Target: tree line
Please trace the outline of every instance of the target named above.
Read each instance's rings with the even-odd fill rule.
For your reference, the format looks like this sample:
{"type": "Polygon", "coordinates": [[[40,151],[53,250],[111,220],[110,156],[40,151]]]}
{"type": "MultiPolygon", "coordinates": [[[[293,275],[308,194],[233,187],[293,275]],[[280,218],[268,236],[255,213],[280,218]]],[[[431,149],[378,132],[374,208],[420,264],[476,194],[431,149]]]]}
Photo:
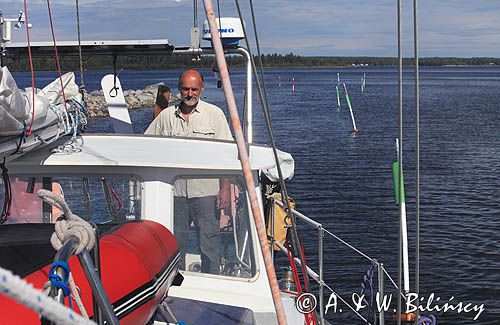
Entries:
{"type": "MultiPolygon", "coordinates": [[[[325,56],[302,56],[289,53],[284,55],[275,53],[273,54],[262,54],[261,59],[264,67],[284,68],[317,67],[333,67],[359,65],[378,66],[396,66],[398,62],[396,57],[347,57],[325,56]]],[[[159,70],[173,68],[210,68],[214,63],[214,58],[205,56],[200,58],[174,54],[162,56],[117,56],[116,69],[159,70]]],[[[451,57],[427,57],[418,59],[421,66],[442,66],[451,65],[462,66],[479,65],[500,66],[500,58],[480,57],[465,58],[451,57]]],[[[83,67],[87,70],[113,70],[113,58],[109,56],[91,56],[84,58],[83,67]]],[[[7,58],[3,58],[3,64],[8,66],[11,71],[29,71],[29,62],[27,58],[7,58]]],[[[38,57],[33,60],[34,69],[38,71],[56,71],[56,64],[53,57],[38,57]]],[[[80,69],[79,59],[73,57],[61,58],[60,63],[63,71],[76,71],[80,69]]],[[[243,67],[245,63],[241,56],[231,55],[227,57],[228,65],[235,68],[243,67]]],[[[415,63],[413,58],[403,58],[403,65],[411,66],[415,63]]],[[[257,63],[258,57],[254,57],[257,63]]]]}

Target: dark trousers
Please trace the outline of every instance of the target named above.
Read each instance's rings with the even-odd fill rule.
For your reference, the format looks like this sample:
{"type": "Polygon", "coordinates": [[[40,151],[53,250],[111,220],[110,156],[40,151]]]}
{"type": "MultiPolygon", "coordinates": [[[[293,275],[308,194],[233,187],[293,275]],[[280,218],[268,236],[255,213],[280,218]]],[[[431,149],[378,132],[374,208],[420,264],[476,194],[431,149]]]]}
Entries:
{"type": "Polygon", "coordinates": [[[216,196],[209,196],[207,197],[192,198],[180,197],[174,197],[174,232],[180,247],[181,258],[180,263],[180,268],[186,271],[185,258],[189,227],[192,221],[196,228],[201,256],[201,273],[219,274],[220,266],[220,255],[219,251],[220,243],[219,229],[220,217],[217,213],[216,204],[216,196]]]}

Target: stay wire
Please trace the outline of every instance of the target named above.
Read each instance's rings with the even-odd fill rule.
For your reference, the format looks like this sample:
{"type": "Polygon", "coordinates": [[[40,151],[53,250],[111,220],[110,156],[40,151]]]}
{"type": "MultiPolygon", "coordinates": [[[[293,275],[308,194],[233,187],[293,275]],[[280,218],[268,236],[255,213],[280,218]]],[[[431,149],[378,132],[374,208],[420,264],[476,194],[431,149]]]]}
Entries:
{"type": "Polygon", "coordinates": [[[50,0],[47,0],[48,13],[51,30],[53,41],[55,56],[56,64],[58,71],[59,78],[61,86],[61,89],[63,97],[65,110],[68,111],[65,92],[64,85],[62,78],[60,63],[58,53],[55,35],[54,31],[52,18],[51,11],[50,0]]]}
{"type": "Polygon", "coordinates": [[[27,136],[29,137],[31,134],[31,132],[35,117],[35,80],[33,62],[32,54],[31,49],[29,26],[28,12],[27,9],[27,0],[24,0],[25,25],[26,29],[27,41],[28,52],[30,67],[32,87],[32,118],[29,126],[27,130],[27,136]]]}
{"type": "Polygon", "coordinates": [[[84,76],[83,60],[81,43],[80,24],[79,4],[79,0],[76,0],[76,9],[77,29],[77,35],[78,43],[79,55],[80,75],[80,87],[82,90],[82,98],[83,96],[83,89],[85,89],[84,76]]]}
{"type": "MultiPolygon", "coordinates": [[[[398,250],[398,262],[397,266],[398,270],[398,290],[400,290],[402,283],[402,272],[401,268],[402,260],[402,224],[403,204],[401,204],[402,200],[402,182],[403,160],[403,109],[402,76],[402,1],[398,0],[397,5],[398,41],[398,95],[399,117],[398,121],[399,131],[399,154],[398,158],[399,164],[398,180],[399,188],[398,192],[399,212],[398,250]]],[[[401,325],[401,317],[402,305],[401,296],[398,294],[397,305],[397,325],[401,325]]]]}
{"type": "MultiPolygon", "coordinates": [[[[256,84],[258,92],[262,105],[268,131],[275,160],[276,168],[277,168],[283,201],[285,204],[285,211],[287,216],[292,222],[291,233],[292,231],[292,239],[294,245],[299,253],[299,258],[302,264],[302,269],[304,276],[304,281],[308,284],[308,279],[307,274],[305,271],[305,265],[303,257],[300,250],[300,243],[298,240],[298,234],[295,227],[295,217],[292,215],[289,203],[289,198],[278,157],[276,144],[269,112],[266,88],[264,78],[262,77],[262,86],[258,76],[256,65],[251,50],[245,26],[243,22],[243,18],[239,0],[235,0],[236,5],[242,27],[247,48],[249,54],[253,72],[256,77],[256,84]]],[[[256,31],[253,3],[250,1],[252,16],[252,20],[254,24],[254,31],[259,54],[260,53],[257,30],[256,31]]],[[[261,65],[262,76],[263,76],[262,60],[260,61],[261,65]]]]}
{"type": "MultiPolygon", "coordinates": [[[[420,284],[420,210],[420,127],[419,84],[419,59],[418,36],[418,0],[413,0],[414,30],[414,44],[415,70],[414,74],[415,82],[415,115],[416,133],[415,137],[416,147],[415,151],[416,151],[416,206],[416,236],[415,259],[415,293],[419,296],[420,284]]],[[[418,321],[419,311],[418,307],[420,301],[417,299],[417,305],[415,325],[418,325],[418,321]]]]}
{"type": "MultiPolygon", "coordinates": [[[[289,204],[289,199],[288,194],[282,174],[281,169],[277,155],[275,151],[275,157],[281,185],[282,193],[281,193],[287,208],[286,210],[288,219],[293,221],[291,230],[292,234],[292,243],[299,249],[301,264],[302,262],[302,270],[306,288],[309,288],[307,266],[304,253],[300,249],[301,245],[296,228],[295,216],[291,212],[291,208],[289,204]]],[[[262,57],[261,53],[256,21],[253,0],[249,0],[253,28],[260,70],[260,75],[263,85],[264,100],[260,99],[265,105],[264,109],[267,113],[266,115],[270,125],[271,125],[271,120],[269,116],[269,105],[268,101],[267,88],[265,84],[265,80],[262,57]]],[[[276,146],[271,126],[270,136],[273,142],[273,147],[276,151],[276,146]]],[[[256,73],[256,79],[259,80],[258,76],[256,73]]]]}

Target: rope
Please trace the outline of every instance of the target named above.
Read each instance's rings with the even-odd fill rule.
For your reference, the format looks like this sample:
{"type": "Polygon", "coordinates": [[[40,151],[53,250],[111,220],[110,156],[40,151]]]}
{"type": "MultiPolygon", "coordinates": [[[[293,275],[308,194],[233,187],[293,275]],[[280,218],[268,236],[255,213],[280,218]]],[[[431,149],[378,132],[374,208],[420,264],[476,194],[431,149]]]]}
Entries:
{"type": "Polygon", "coordinates": [[[39,314],[43,317],[59,324],[97,325],[94,322],[86,319],[81,316],[74,311],[59,303],[52,298],[48,297],[18,276],[0,266],[0,292],[5,295],[19,302],[39,314]]]}
{"type": "MultiPolygon", "coordinates": [[[[250,54],[250,61],[254,75],[257,76],[256,81],[259,96],[261,101],[272,148],[279,179],[283,201],[285,205],[284,209],[286,213],[286,218],[291,221],[292,226],[289,229],[290,239],[294,248],[299,254],[305,286],[308,287],[308,280],[307,271],[305,268],[304,257],[300,249],[300,240],[295,225],[295,218],[291,213],[291,208],[289,202],[289,198],[278,157],[277,148],[269,112],[269,108],[264,78],[262,78],[263,91],[262,91],[255,64],[250,48],[248,37],[242,15],[241,9],[239,4],[239,0],[235,0],[247,47],[247,49],[250,54]]],[[[259,58],[261,57],[254,15],[253,4],[250,0],[250,4],[254,26],[254,30],[257,48],[259,54],[259,58]]],[[[263,74],[262,61],[259,61],[261,65],[262,76],[263,74]]]]}
{"type": "Polygon", "coordinates": [[[109,94],[112,98],[117,96],[119,88],[117,86],[116,88],[117,80],[116,65],[117,59],[117,55],[115,54],[113,54],[113,67],[114,83],[113,87],[110,89],[109,94]],[[114,90],[114,94],[112,93],[114,90]]]}
{"type": "Polygon", "coordinates": [[[88,313],[87,313],[84,305],[81,299],[80,295],[79,290],[75,283],[71,273],[70,273],[68,282],[70,286],[72,296],[74,299],[77,305],[79,310],[84,318],[89,319],[88,313]]]}
{"type": "Polygon", "coordinates": [[[364,291],[367,290],[369,295],[369,300],[363,297],[363,300],[369,308],[368,311],[367,319],[370,319],[370,316],[373,315],[375,319],[374,318],[374,323],[376,322],[376,318],[374,300],[374,295],[375,297],[374,291],[373,280],[375,269],[378,264],[377,260],[372,260],[372,264],[363,277],[363,280],[361,284],[362,289],[360,295],[363,296],[364,291]]]}
{"type": "Polygon", "coordinates": [[[88,124],[88,112],[85,105],[73,97],[69,101],[74,112],[74,114],[68,113],[66,110],[60,109],[56,106],[52,106],[50,107],[58,116],[65,129],[65,134],[73,133],[71,138],[65,143],[51,150],[53,153],[60,154],[69,154],[82,151],[83,143],[83,138],[79,134],[80,126],[83,128],[88,124]]]}
{"type": "Polygon", "coordinates": [[[11,155],[14,155],[21,152],[21,148],[22,144],[26,142],[27,132],[27,126],[26,121],[23,121],[23,130],[21,136],[20,134],[19,142],[16,149],[11,155]]]}
{"type": "Polygon", "coordinates": [[[240,121],[225,58],[221,40],[217,31],[217,26],[215,18],[214,9],[211,0],[204,0],[206,16],[210,26],[212,41],[219,69],[220,69],[224,92],[236,141],[242,169],[245,179],[246,187],[248,191],[250,204],[251,202],[252,213],[259,238],[259,242],[261,249],[268,278],[268,282],[272,296],[278,322],[281,325],[286,323],[286,317],[282,303],[274,266],[269,247],[265,228],[256,193],[251,189],[255,188],[255,185],[250,165],[249,157],[241,127],[241,121],[240,121]]]}
{"type": "Polygon", "coordinates": [[[58,72],[59,78],[61,85],[61,89],[63,97],[65,109],[68,110],[66,102],[65,88],[64,85],[62,78],[60,63],[58,53],[53,25],[52,17],[51,13],[50,0],[47,0],[48,13],[51,30],[53,41],[55,55],[55,59],[58,72]]]}
{"type": "Polygon", "coordinates": [[[433,315],[428,316],[430,317],[426,317],[422,316],[418,321],[418,325],[436,325],[437,323],[436,317],[433,315]]]}
{"type": "Polygon", "coordinates": [[[34,73],[33,60],[31,50],[30,36],[29,29],[29,23],[27,7],[27,0],[24,0],[25,25],[26,29],[27,38],[28,52],[30,67],[32,86],[32,118],[29,127],[27,131],[27,136],[31,136],[31,130],[34,122],[35,116],[35,78],[34,73]]]}
{"type": "Polygon", "coordinates": [[[4,186],[4,200],[3,205],[2,212],[0,216],[0,224],[1,224],[5,223],[10,215],[12,200],[12,193],[10,180],[7,167],[5,165],[5,159],[4,157],[4,161],[1,165],[0,163],[0,167],[2,170],[2,178],[4,186]]]}
{"type": "Polygon", "coordinates": [[[63,212],[66,218],[64,219],[60,218],[55,224],[55,231],[52,235],[50,240],[52,245],[57,252],[60,249],[65,241],[70,237],[76,237],[79,242],[74,255],[80,254],[85,247],[90,251],[94,247],[95,241],[95,236],[94,231],[90,224],[73,213],[72,212],[62,196],[56,194],[50,191],[41,188],[37,193],[40,198],[45,202],[56,207],[63,212]]]}

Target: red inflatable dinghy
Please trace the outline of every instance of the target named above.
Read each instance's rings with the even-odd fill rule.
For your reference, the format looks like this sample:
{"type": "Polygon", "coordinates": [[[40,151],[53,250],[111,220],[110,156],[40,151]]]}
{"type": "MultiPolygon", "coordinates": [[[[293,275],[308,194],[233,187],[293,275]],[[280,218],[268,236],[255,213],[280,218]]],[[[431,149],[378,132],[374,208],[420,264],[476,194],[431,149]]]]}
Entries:
{"type": "MultiPolygon", "coordinates": [[[[159,223],[147,221],[127,223],[110,229],[100,238],[101,273],[103,286],[121,325],[132,324],[145,324],[152,318],[157,306],[164,297],[178,272],[179,248],[176,240],[172,233],[159,223]]],[[[22,277],[36,288],[41,289],[48,278],[48,272],[55,252],[49,245],[49,237],[55,226],[48,224],[15,224],[0,226],[0,265],[11,270],[22,277]]],[[[0,324],[41,324],[37,314],[8,297],[0,294],[0,324]]],[[[93,305],[91,289],[76,256],[72,256],[69,262],[70,270],[76,284],[80,288],[82,301],[89,316],[93,314],[93,305]]],[[[73,307],[78,312],[78,307],[73,302],[73,307]]]]}

